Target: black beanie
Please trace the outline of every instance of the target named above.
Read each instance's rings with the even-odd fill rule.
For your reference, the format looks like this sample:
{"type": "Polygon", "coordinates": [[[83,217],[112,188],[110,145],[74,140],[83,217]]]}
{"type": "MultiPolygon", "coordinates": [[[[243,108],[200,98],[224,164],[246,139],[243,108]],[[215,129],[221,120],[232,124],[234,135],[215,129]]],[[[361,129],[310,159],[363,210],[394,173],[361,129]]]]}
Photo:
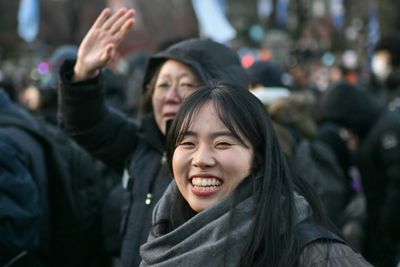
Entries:
{"type": "Polygon", "coordinates": [[[254,84],[261,84],[266,87],[280,87],[284,86],[282,80],[283,71],[278,63],[269,61],[257,61],[247,70],[249,75],[250,82],[254,84]]]}

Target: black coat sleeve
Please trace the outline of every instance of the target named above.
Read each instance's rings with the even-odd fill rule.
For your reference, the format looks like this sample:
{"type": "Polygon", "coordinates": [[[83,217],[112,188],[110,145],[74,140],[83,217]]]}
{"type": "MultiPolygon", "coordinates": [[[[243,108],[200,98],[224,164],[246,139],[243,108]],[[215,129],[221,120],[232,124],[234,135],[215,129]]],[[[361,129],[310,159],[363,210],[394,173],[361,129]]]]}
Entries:
{"type": "Polygon", "coordinates": [[[126,160],[135,148],[138,141],[137,132],[139,127],[137,122],[128,118],[121,113],[106,106],[102,77],[101,74],[97,77],[88,80],[77,82],[72,82],[74,61],[65,61],[60,70],[60,75],[61,81],[60,85],[59,112],[60,125],[68,134],[93,155],[98,158],[117,171],[121,171],[126,160]]]}

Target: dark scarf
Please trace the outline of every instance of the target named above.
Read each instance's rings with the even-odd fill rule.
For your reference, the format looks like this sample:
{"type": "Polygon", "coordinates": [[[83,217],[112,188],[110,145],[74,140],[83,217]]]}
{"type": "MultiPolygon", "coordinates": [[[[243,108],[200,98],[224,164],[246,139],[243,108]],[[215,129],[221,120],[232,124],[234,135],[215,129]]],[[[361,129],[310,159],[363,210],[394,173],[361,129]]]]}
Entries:
{"type": "MultiPolygon", "coordinates": [[[[214,206],[197,214],[178,228],[162,236],[155,238],[151,233],[148,242],[141,247],[142,264],[139,266],[237,266],[240,261],[242,251],[245,245],[253,223],[254,205],[254,196],[252,192],[252,179],[246,178],[238,187],[235,192],[214,206]]],[[[170,207],[174,204],[174,198],[178,190],[174,180],[167,189],[164,195],[156,206],[153,212],[153,223],[165,218],[169,218],[170,207]]],[[[303,197],[295,194],[295,198],[297,211],[297,222],[304,220],[309,214],[308,204],[303,197]]]]}

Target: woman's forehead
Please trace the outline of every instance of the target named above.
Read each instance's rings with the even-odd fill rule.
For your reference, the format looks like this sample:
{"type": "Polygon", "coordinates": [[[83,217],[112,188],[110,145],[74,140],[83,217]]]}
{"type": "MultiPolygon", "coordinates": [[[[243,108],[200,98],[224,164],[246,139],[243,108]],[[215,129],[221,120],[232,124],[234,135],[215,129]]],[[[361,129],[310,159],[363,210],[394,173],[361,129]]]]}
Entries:
{"type": "Polygon", "coordinates": [[[207,100],[206,102],[199,104],[192,110],[193,112],[186,113],[183,124],[187,127],[184,127],[183,131],[191,131],[196,128],[201,130],[206,128],[214,127],[220,129],[218,130],[224,129],[224,131],[232,134],[231,128],[235,128],[235,132],[239,132],[236,125],[235,121],[229,120],[233,117],[229,116],[224,116],[229,118],[223,119],[222,109],[221,111],[222,106],[212,100],[207,100]]]}
{"type": "Polygon", "coordinates": [[[193,125],[197,123],[200,116],[203,117],[206,115],[211,118],[211,117],[216,119],[222,122],[219,114],[214,105],[213,101],[209,100],[205,101],[207,102],[200,103],[195,106],[192,107],[191,112],[186,112],[184,120],[184,124],[186,124],[188,129],[193,128],[193,125]]]}
{"type": "Polygon", "coordinates": [[[197,77],[196,73],[193,71],[192,67],[185,63],[181,61],[173,59],[167,59],[162,65],[160,70],[160,74],[167,73],[175,72],[182,73],[187,73],[196,77],[197,77]]]}

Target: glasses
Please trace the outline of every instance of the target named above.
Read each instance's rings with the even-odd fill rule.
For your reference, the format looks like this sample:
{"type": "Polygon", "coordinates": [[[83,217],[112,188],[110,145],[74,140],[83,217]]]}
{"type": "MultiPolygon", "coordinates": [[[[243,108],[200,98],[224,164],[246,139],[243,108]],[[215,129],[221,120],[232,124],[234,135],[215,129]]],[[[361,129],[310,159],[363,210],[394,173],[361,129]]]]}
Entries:
{"type": "Polygon", "coordinates": [[[198,88],[199,84],[195,83],[182,83],[175,86],[172,85],[172,83],[166,82],[161,82],[163,83],[156,84],[154,89],[153,96],[153,97],[157,99],[161,99],[165,98],[170,91],[170,90],[174,90],[174,93],[178,95],[180,99],[183,99],[191,94],[198,88]]]}

